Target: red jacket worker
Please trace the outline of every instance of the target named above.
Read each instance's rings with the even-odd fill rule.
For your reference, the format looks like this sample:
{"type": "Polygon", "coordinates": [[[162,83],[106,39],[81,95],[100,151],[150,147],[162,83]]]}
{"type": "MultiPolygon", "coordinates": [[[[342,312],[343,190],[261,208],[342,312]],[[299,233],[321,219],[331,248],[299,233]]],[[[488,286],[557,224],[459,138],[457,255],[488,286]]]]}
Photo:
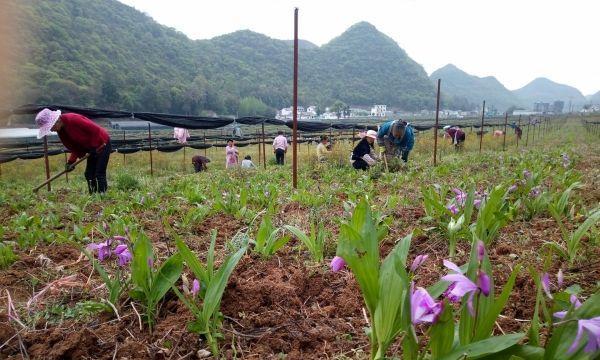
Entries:
{"type": "Polygon", "coordinates": [[[67,171],[72,171],[78,158],[83,158],[87,153],[89,155],[85,172],[85,177],[87,181],[90,194],[97,192],[101,193],[105,193],[107,189],[107,184],[106,171],[111,151],[110,137],[107,131],[86,117],[75,113],[61,114],[60,110],[53,111],[49,109],[45,108],[36,115],[36,122],[39,127],[38,138],[42,138],[47,135],[52,131],[57,132],[60,139],[65,147],[72,152],[65,166],[67,171]]]}

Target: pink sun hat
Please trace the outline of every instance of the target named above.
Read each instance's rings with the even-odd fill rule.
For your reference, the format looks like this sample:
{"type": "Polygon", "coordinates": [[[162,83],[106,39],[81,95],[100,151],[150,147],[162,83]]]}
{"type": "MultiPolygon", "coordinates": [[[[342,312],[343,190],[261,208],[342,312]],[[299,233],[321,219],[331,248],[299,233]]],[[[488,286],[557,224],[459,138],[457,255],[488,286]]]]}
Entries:
{"type": "Polygon", "coordinates": [[[36,116],[35,121],[39,128],[39,132],[38,133],[37,138],[40,139],[47,135],[51,133],[51,129],[57,121],[61,114],[60,110],[53,111],[47,108],[42,109],[36,116]]]}
{"type": "Polygon", "coordinates": [[[368,137],[372,138],[373,139],[377,139],[377,132],[373,130],[368,130],[365,136],[368,137]]]}

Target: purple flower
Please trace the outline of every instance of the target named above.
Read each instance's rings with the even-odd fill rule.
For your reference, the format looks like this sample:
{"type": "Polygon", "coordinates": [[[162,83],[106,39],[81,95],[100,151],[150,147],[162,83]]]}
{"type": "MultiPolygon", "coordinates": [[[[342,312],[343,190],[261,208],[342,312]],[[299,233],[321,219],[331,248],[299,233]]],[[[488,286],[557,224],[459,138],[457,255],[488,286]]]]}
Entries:
{"type": "Polygon", "coordinates": [[[533,198],[534,198],[538,197],[541,193],[541,190],[539,186],[535,186],[537,187],[532,188],[530,192],[529,191],[529,196],[533,198]]]}
{"type": "MultiPolygon", "coordinates": [[[[574,307],[574,309],[578,309],[582,304],[576,296],[572,294],[570,297],[570,301],[571,303],[574,307]]],[[[553,316],[559,319],[564,319],[567,313],[567,311],[560,311],[555,313],[554,312],[553,316]]]]}
{"type": "Polygon", "coordinates": [[[332,271],[335,272],[336,272],[342,269],[346,264],[343,258],[338,256],[337,256],[333,258],[330,265],[332,271]]]}
{"type": "Polygon", "coordinates": [[[564,280],[564,275],[561,268],[558,272],[557,275],[557,282],[558,288],[561,288],[563,284],[564,280]]]}
{"type": "Polygon", "coordinates": [[[482,201],[481,199],[474,199],[473,205],[474,203],[475,208],[479,209],[481,205],[482,201]]]}
{"type": "Polygon", "coordinates": [[[523,176],[527,179],[531,178],[532,175],[530,171],[528,170],[524,170],[523,172],[523,176]]]}
{"type": "Polygon", "coordinates": [[[479,272],[478,279],[478,286],[484,296],[489,296],[491,284],[490,286],[490,279],[488,275],[484,272],[480,270],[479,272]]]}
{"type": "Polygon", "coordinates": [[[455,199],[457,204],[461,205],[459,206],[464,206],[467,196],[467,194],[460,189],[456,188],[455,187],[452,191],[456,194],[455,199]]]}
{"type": "Polygon", "coordinates": [[[485,255],[485,246],[484,244],[480,239],[477,243],[477,252],[478,260],[480,263],[483,259],[485,255]]]}
{"type": "Polygon", "coordinates": [[[458,207],[454,204],[451,204],[446,207],[453,215],[455,215],[460,212],[459,211],[458,207]]]}
{"type": "Polygon", "coordinates": [[[107,222],[102,222],[102,226],[104,231],[107,232],[109,231],[109,226],[105,223],[107,222]]]}
{"type": "Polygon", "coordinates": [[[421,323],[435,323],[442,310],[443,306],[442,302],[436,302],[424,288],[419,287],[411,294],[411,320],[414,325],[421,323]]]}
{"type": "Polygon", "coordinates": [[[193,296],[196,296],[200,290],[200,284],[198,280],[196,279],[194,279],[193,282],[191,292],[193,296]]]}
{"type": "Polygon", "coordinates": [[[563,167],[567,168],[570,164],[570,160],[568,155],[565,153],[562,154],[563,167]]]}
{"type": "Polygon", "coordinates": [[[117,245],[114,251],[118,258],[118,265],[120,266],[124,266],[131,261],[132,257],[132,255],[129,250],[126,244],[121,244],[117,245]]]}
{"type": "Polygon", "coordinates": [[[424,263],[427,260],[428,256],[428,255],[424,254],[426,255],[418,255],[414,260],[410,268],[410,272],[414,273],[418,267],[424,263]]]}
{"type": "Polygon", "coordinates": [[[147,259],[147,263],[148,267],[152,268],[153,266],[154,261],[152,257],[148,257],[147,259]]]}
{"type": "Polygon", "coordinates": [[[104,242],[98,243],[94,243],[87,245],[87,249],[92,251],[97,250],[97,256],[99,261],[103,261],[104,259],[109,257],[111,254],[110,243],[110,239],[109,239],[104,242]]]}
{"type": "Polygon", "coordinates": [[[553,298],[551,293],[550,290],[550,285],[549,274],[547,273],[543,273],[541,277],[541,282],[543,291],[545,292],[547,296],[551,299],[553,298]]]}
{"type": "Polygon", "coordinates": [[[589,353],[594,352],[600,349],[600,316],[585,320],[586,319],[578,320],[578,330],[575,338],[572,344],[568,349],[568,353],[573,353],[579,346],[584,331],[588,333],[588,342],[584,349],[585,352],[589,353]]]}
{"type": "Polygon", "coordinates": [[[462,274],[462,272],[457,265],[447,260],[442,261],[446,267],[455,272],[455,273],[447,275],[440,279],[452,283],[447,290],[446,295],[449,300],[453,302],[457,302],[465,296],[469,295],[467,304],[470,314],[474,317],[473,299],[477,290],[480,290],[485,296],[489,296],[490,286],[490,279],[484,272],[480,271],[478,279],[479,286],[462,274]]]}
{"type": "Polygon", "coordinates": [[[126,243],[128,241],[127,237],[119,235],[116,235],[112,237],[115,241],[119,241],[121,243],[126,243]]]}
{"type": "Polygon", "coordinates": [[[508,192],[511,193],[517,190],[518,188],[517,184],[514,184],[508,188],[508,192]]]}

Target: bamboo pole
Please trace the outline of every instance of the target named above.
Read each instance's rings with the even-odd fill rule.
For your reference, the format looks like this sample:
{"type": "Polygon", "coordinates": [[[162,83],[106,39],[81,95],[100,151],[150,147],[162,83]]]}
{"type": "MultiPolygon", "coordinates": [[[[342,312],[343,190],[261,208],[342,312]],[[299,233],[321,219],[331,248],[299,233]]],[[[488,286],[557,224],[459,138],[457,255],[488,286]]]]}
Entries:
{"type": "Polygon", "coordinates": [[[293,146],[293,175],[292,173],[293,181],[293,188],[297,190],[297,124],[298,118],[297,120],[298,90],[297,88],[298,84],[298,8],[294,8],[294,53],[293,76],[293,140],[292,138],[293,146]]]}
{"type": "Polygon", "coordinates": [[[482,142],[484,134],[484,126],[485,108],[485,99],[483,102],[482,112],[481,123],[481,134],[480,141],[479,152],[481,155],[482,149],[482,142]]]}
{"type": "Polygon", "coordinates": [[[506,137],[507,125],[508,115],[509,114],[505,113],[504,131],[503,138],[503,151],[507,150],[506,149],[506,137]]]}
{"type": "Polygon", "coordinates": [[[152,148],[152,141],[151,130],[151,126],[149,122],[148,123],[148,132],[149,148],[150,164],[151,176],[153,176],[153,165],[152,148]]]}

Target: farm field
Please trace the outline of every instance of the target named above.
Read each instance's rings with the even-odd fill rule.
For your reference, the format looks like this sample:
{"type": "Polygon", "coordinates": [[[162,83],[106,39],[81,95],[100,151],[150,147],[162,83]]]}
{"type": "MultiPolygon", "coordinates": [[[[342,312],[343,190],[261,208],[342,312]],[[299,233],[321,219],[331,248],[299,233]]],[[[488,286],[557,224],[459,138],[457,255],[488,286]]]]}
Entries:
{"type": "MultiPolygon", "coordinates": [[[[43,159],[3,163],[0,187],[0,358],[16,359],[176,359],[205,357],[251,359],[365,359],[373,358],[492,359],[594,359],[600,352],[583,348],[593,340],[591,330],[575,343],[580,320],[600,317],[600,142],[597,134],[587,132],[578,119],[570,119],[517,144],[510,130],[504,152],[501,138],[484,137],[483,152],[479,153],[479,137],[468,131],[465,149],[456,153],[446,139],[440,138],[441,158],[437,167],[432,166],[432,132],[422,132],[406,166],[394,166],[390,173],[380,164],[366,172],[353,170],[347,162],[352,142],[337,142],[327,164],[315,163],[313,145],[301,144],[298,189],[291,189],[291,148],[282,168],[269,163],[266,170],[224,170],[224,149],[208,149],[209,171],[195,174],[181,152],[154,155],[154,176],[149,175],[148,152],[125,156],[114,153],[109,164],[109,190],[104,197],[87,195],[82,166],[52,184],[52,192],[30,190],[44,179],[43,159]],[[443,276],[459,275],[448,261],[459,266],[472,287],[469,292],[456,292],[467,282],[440,281],[443,276]],[[417,309],[421,289],[433,298],[417,309]],[[560,322],[553,314],[565,310],[560,322]]],[[[62,156],[51,157],[52,174],[64,167],[62,156]]],[[[250,154],[258,166],[257,146],[240,149],[241,155],[250,154]]]]}

